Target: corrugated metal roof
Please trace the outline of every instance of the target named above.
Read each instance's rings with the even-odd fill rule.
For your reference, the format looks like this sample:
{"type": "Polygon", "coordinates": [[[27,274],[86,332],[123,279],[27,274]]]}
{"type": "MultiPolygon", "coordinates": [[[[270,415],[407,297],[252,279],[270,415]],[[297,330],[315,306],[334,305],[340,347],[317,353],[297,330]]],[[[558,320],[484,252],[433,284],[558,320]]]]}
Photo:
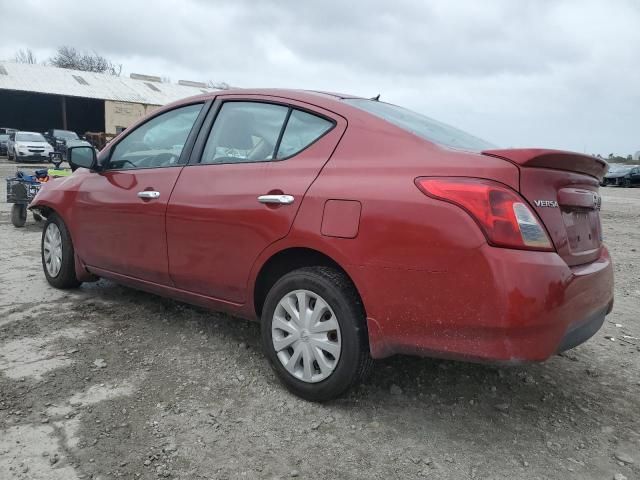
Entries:
{"type": "Polygon", "coordinates": [[[104,74],[87,72],[40,65],[22,64],[10,62],[0,62],[0,89],[42,93],[49,94],[147,104],[154,105],[163,105],[187,97],[215,91],[215,89],[189,86],[170,83],[159,83],[104,74]]]}

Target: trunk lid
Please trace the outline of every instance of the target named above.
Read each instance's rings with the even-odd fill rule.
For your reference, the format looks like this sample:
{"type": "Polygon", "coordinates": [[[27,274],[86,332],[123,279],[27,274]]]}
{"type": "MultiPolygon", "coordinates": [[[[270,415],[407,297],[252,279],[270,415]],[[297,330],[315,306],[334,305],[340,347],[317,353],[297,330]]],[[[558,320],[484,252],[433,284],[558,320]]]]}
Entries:
{"type": "Polygon", "coordinates": [[[607,170],[607,164],[602,159],[571,152],[537,149],[485,150],[482,154],[507,160],[517,165],[520,169],[520,193],[530,204],[545,225],[559,255],[571,266],[589,263],[599,258],[602,245],[602,231],[599,214],[601,201],[598,191],[599,184],[607,170]]]}

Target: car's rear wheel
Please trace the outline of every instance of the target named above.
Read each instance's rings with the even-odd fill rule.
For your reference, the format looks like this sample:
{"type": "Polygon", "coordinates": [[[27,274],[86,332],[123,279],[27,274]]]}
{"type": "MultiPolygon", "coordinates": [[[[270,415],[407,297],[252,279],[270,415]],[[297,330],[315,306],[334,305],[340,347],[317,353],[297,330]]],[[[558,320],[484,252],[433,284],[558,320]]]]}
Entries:
{"type": "Polygon", "coordinates": [[[265,353],[278,377],[292,393],[311,401],[326,401],[337,397],[364,378],[370,369],[372,362],[369,351],[364,311],[359,297],[353,285],[343,273],[327,267],[309,267],[292,271],[278,280],[268,293],[262,313],[262,340],[265,353]]]}
{"type": "Polygon", "coordinates": [[[626,177],[623,181],[623,187],[628,188],[630,188],[632,186],[631,179],[627,178],[626,177]]]}
{"type": "Polygon", "coordinates": [[[82,283],[77,279],[75,270],[74,249],[68,229],[61,218],[55,214],[50,214],[44,226],[41,243],[41,250],[43,270],[48,283],[56,288],[62,289],[75,288],[82,283]]]}

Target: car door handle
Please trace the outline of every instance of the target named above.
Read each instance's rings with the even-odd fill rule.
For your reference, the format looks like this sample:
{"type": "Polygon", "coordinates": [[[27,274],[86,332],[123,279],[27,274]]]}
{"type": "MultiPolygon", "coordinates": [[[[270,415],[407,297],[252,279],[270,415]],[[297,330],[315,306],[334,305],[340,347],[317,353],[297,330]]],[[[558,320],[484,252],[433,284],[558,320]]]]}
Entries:
{"type": "Polygon", "coordinates": [[[262,195],[258,197],[258,202],[265,204],[279,204],[288,205],[294,203],[294,198],[292,195],[282,194],[273,194],[271,195],[262,195]]]}
{"type": "Polygon", "coordinates": [[[156,199],[160,197],[160,192],[156,191],[149,191],[145,190],[145,191],[138,192],[137,195],[139,198],[146,199],[156,199]]]}

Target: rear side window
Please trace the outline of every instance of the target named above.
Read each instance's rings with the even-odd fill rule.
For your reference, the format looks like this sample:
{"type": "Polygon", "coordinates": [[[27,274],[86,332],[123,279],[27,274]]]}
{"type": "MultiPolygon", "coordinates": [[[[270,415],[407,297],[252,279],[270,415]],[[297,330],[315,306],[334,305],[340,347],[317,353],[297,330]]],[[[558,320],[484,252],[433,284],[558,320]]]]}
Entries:
{"type": "Polygon", "coordinates": [[[288,158],[298,153],[317,140],[334,126],[333,122],[312,114],[298,110],[292,110],[285,129],[281,139],[277,155],[278,159],[288,158]]]}
{"type": "Polygon", "coordinates": [[[222,106],[217,116],[203,152],[201,163],[210,164],[260,162],[272,160],[274,152],[289,110],[286,106],[254,102],[226,102],[222,106]]]}

